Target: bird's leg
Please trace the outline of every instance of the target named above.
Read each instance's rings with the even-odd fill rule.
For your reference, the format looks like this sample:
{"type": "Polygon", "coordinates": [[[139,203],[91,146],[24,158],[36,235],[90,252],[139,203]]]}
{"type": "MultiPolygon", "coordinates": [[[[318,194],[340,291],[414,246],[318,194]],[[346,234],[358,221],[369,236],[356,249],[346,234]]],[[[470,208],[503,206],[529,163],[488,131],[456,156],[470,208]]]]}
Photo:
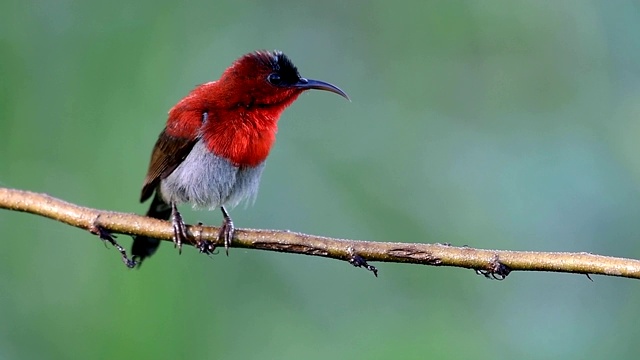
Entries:
{"type": "Polygon", "coordinates": [[[223,215],[223,222],[220,229],[218,236],[218,240],[224,241],[225,251],[228,257],[228,250],[234,235],[235,230],[233,222],[231,218],[224,207],[225,206],[221,206],[221,210],[223,215]]]}
{"type": "Polygon", "coordinates": [[[186,225],[183,220],[181,215],[177,209],[176,205],[172,201],[171,206],[171,216],[174,234],[173,240],[174,244],[174,247],[177,247],[179,251],[179,254],[181,254],[182,247],[182,243],[188,241],[188,236],[186,230],[186,225]]]}

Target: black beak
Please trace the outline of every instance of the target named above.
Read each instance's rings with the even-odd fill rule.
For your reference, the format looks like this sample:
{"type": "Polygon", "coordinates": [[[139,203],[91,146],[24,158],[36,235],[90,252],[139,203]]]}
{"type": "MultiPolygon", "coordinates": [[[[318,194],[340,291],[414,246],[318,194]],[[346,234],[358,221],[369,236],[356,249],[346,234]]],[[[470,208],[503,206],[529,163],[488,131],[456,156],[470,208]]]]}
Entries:
{"type": "Polygon", "coordinates": [[[312,89],[328,91],[339,95],[350,101],[351,101],[347,94],[342,90],[336,86],[329,83],[317,80],[308,79],[300,78],[298,82],[293,86],[300,89],[307,90],[312,89]]]}

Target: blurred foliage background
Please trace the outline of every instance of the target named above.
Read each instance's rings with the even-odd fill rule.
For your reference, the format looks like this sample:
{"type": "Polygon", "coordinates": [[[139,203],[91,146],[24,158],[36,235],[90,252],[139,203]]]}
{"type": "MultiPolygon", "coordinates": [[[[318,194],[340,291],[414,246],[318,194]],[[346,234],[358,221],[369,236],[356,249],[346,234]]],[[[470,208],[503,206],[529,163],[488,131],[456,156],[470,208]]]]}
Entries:
{"type": "MultiPolygon", "coordinates": [[[[238,56],[257,49],[281,49],[293,59],[303,75],[334,83],[350,93],[352,104],[320,91],[303,95],[284,115],[255,206],[231,211],[239,227],[287,229],[321,235],[381,241],[436,242],[500,249],[590,252],[615,256],[640,258],[640,24],[640,5],[634,1],[279,1],[268,2],[196,1],[33,1],[3,0],[0,4],[0,185],[47,193],[81,205],[142,214],[148,206],[137,201],[151,151],[169,108],[197,84],[215,79],[238,56]]],[[[378,263],[380,278],[342,262],[318,258],[233,249],[230,256],[205,257],[188,248],[181,256],[167,243],[138,271],[126,270],[117,252],[86,232],[31,215],[0,210],[0,359],[139,358],[307,359],[358,358],[381,359],[574,359],[597,358],[636,359],[640,349],[640,285],[634,280],[547,273],[515,273],[503,282],[486,280],[467,270],[378,263]]],[[[219,225],[220,214],[185,209],[186,221],[219,225]]],[[[129,237],[119,237],[129,248],[129,237]]]]}

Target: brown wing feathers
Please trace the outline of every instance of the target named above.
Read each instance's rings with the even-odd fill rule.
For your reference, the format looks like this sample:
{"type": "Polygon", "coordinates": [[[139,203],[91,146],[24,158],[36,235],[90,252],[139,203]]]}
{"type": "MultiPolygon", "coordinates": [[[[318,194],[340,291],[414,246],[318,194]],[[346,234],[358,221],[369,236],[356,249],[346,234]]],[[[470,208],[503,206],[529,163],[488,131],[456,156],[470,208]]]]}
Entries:
{"type": "Polygon", "coordinates": [[[182,162],[186,158],[198,139],[190,139],[172,136],[163,131],[160,135],[153,150],[149,167],[142,189],[140,202],[143,202],[150,198],[160,181],[170,175],[182,162]]]}

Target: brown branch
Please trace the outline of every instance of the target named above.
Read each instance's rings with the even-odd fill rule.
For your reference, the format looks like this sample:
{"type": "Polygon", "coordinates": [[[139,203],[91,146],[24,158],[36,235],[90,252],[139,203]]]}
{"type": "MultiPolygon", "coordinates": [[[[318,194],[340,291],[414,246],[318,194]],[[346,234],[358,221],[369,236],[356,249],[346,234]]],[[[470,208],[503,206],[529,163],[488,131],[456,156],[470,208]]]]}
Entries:
{"type": "MultiPolygon", "coordinates": [[[[369,266],[365,261],[408,263],[439,266],[449,266],[473,269],[486,276],[496,278],[504,278],[511,271],[543,271],[605,275],[640,279],[640,260],[619,258],[583,253],[534,252],[473,249],[469,247],[457,247],[440,244],[387,243],[328,238],[286,231],[237,229],[231,247],[254,249],[319,256],[348,261],[356,266],[369,266]]],[[[131,235],[144,235],[164,240],[171,241],[173,234],[172,225],[168,222],[133,214],[105,211],[79,206],[42,194],[0,187],[0,208],[31,213],[50,218],[83,229],[95,232],[95,224],[110,232],[131,235]]],[[[217,242],[218,228],[195,225],[188,227],[189,234],[199,239],[217,242]]]]}

